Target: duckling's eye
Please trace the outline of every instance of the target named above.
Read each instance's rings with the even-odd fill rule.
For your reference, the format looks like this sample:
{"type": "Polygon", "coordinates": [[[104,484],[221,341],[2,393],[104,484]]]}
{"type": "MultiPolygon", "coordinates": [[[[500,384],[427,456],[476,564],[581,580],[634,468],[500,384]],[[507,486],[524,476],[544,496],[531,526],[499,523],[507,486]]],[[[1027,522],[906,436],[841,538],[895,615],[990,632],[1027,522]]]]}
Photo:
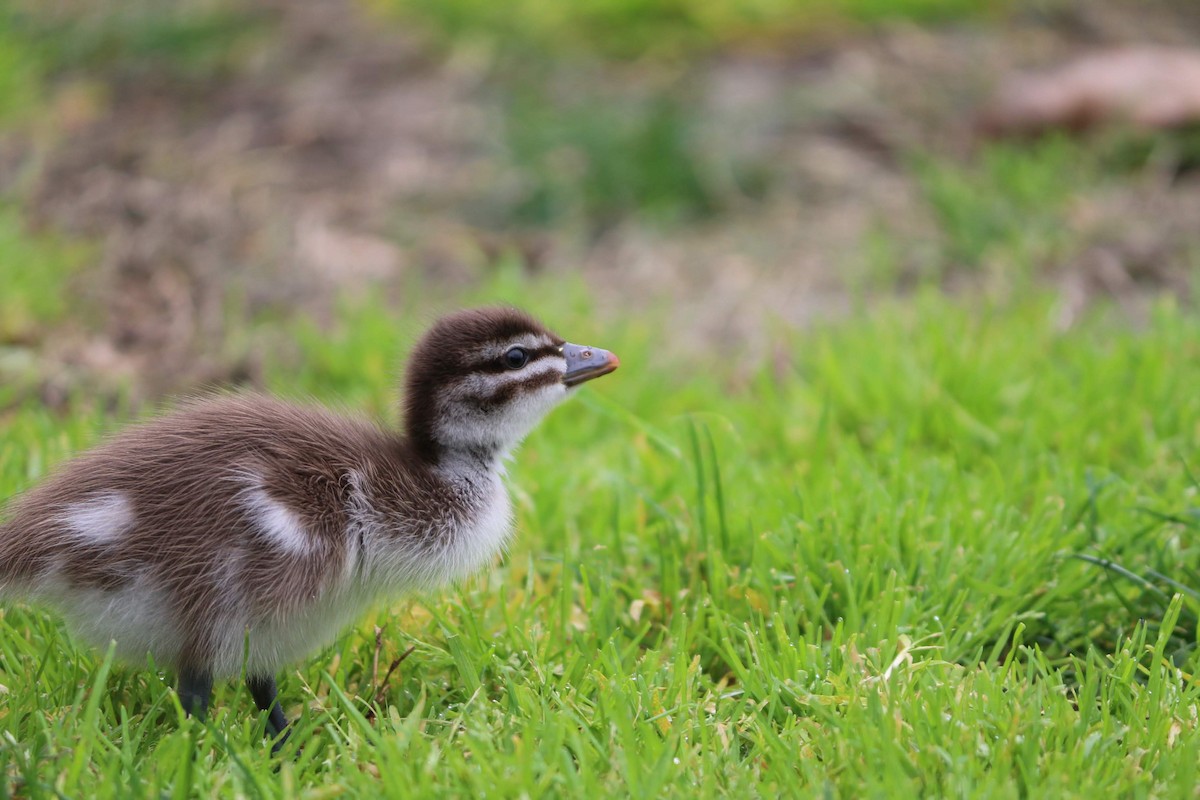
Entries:
{"type": "Polygon", "coordinates": [[[519,369],[526,365],[529,359],[529,354],[524,348],[516,346],[507,350],[504,354],[503,359],[506,366],[510,369],[519,369]]]}

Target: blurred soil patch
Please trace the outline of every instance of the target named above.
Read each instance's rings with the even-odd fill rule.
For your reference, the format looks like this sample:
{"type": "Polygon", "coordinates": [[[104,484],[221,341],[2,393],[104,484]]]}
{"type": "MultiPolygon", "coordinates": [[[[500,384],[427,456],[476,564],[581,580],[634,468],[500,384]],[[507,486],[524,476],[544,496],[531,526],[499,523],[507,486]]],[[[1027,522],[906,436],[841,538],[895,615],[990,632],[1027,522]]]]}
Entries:
{"type": "Polygon", "coordinates": [[[832,39],[773,43],[769,49],[734,50],[686,64],[563,62],[532,71],[487,47],[435,45],[344,0],[254,5],[255,36],[219,67],[132,69],[118,59],[65,69],[54,79],[50,121],[0,142],[0,180],[25,197],[32,226],[98,242],[95,260],[72,281],[73,321],[50,329],[36,347],[68,382],[81,375],[131,381],[148,397],[206,382],[258,382],[263,349],[288,344],[247,339],[250,321],[304,315],[328,320],[339,298],[381,293],[398,301],[417,284],[443,303],[476,283],[499,263],[517,261],[533,272],[583,272],[603,316],[654,312],[673,340],[759,360],[767,351],[773,321],[793,326],[846,310],[857,297],[908,290],[919,283],[1019,290],[1023,273],[1064,286],[1064,325],[1098,294],[1114,295],[1135,314],[1148,290],[1186,293],[1200,234],[1200,175],[1183,167],[1190,140],[1137,140],[1125,149],[1105,143],[1087,166],[1070,163],[1077,150],[1052,151],[1027,181],[1020,167],[987,155],[977,132],[978,113],[1003,76],[1099,48],[1131,44],[1192,45],[1200,32],[1200,13],[1185,4],[1068,2],[935,28],[896,24],[832,39]]]}

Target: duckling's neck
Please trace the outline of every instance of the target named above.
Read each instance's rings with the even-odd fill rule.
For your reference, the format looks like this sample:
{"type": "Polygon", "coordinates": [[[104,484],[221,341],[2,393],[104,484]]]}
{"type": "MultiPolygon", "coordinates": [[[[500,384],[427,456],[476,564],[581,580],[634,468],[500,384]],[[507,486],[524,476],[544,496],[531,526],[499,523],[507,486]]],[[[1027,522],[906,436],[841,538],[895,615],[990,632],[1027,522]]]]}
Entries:
{"type": "Polygon", "coordinates": [[[362,567],[362,592],[352,595],[353,602],[371,602],[379,594],[392,595],[416,584],[428,588],[464,577],[483,565],[503,548],[511,529],[511,509],[496,458],[480,453],[440,451],[436,460],[416,459],[410,448],[402,447],[396,454],[397,463],[369,478],[357,477],[350,510],[351,524],[358,533],[362,567]],[[407,473],[401,480],[388,480],[385,472],[407,473]]]}
{"type": "Polygon", "coordinates": [[[408,451],[414,454],[433,471],[449,478],[462,479],[472,482],[504,473],[503,461],[508,457],[511,448],[505,448],[494,442],[469,444],[461,442],[448,444],[433,432],[433,426],[422,420],[416,424],[410,421],[404,436],[408,451]]]}
{"type": "Polygon", "coordinates": [[[479,486],[488,485],[497,476],[505,474],[503,453],[493,448],[443,448],[438,453],[434,468],[437,473],[454,482],[465,483],[479,486]]]}

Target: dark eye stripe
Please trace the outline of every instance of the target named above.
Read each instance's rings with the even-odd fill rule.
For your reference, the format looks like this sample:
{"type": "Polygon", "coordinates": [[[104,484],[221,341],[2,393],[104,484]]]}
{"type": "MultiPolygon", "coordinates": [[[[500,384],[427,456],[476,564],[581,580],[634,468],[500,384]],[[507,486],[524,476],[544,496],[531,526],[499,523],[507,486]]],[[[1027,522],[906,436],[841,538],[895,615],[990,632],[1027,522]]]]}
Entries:
{"type": "Polygon", "coordinates": [[[546,372],[534,375],[520,381],[514,381],[506,383],[490,395],[473,397],[472,401],[481,411],[490,411],[513,400],[518,395],[537,390],[561,382],[563,374],[555,369],[546,372]]]}
{"type": "MultiPolygon", "coordinates": [[[[506,366],[502,355],[496,358],[477,362],[468,368],[468,372],[499,373],[511,371],[511,367],[506,366]]],[[[524,348],[528,354],[529,358],[525,366],[528,366],[543,358],[561,355],[561,345],[547,345],[535,348],[524,348]]]]}

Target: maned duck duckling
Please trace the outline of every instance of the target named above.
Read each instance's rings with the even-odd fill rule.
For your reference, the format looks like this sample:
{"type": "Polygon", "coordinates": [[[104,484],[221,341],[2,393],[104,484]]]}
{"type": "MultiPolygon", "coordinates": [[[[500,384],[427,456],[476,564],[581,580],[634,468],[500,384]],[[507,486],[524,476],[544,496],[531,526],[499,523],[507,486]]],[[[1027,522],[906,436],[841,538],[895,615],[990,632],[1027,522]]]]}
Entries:
{"type": "Polygon", "coordinates": [[[0,587],[6,595],[19,595],[59,610],[80,637],[102,647],[115,640],[118,658],[136,663],[149,655],[178,674],[178,696],[186,713],[204,717],[214,680],[238,674],[245,663],[248,687],[273,736],[285,732],[287,721],[277,701],[275,675],[281,667],[322,647],[377,600],[412,587],[429,588],[464,577],[493,559],[510,537],[511,514],[501,462],[542,417],[581,383],[617,369],[618,359],[608,351],[569,344],[525,313],[509,308],[457,312],[438,321],[416,346],[406,370],[403,435],[320,409],[293,405],[260,395],[223,396],[191,403],[168,415],[136,425],[69,463],[19,500],[0,532],[0,587]]]}

